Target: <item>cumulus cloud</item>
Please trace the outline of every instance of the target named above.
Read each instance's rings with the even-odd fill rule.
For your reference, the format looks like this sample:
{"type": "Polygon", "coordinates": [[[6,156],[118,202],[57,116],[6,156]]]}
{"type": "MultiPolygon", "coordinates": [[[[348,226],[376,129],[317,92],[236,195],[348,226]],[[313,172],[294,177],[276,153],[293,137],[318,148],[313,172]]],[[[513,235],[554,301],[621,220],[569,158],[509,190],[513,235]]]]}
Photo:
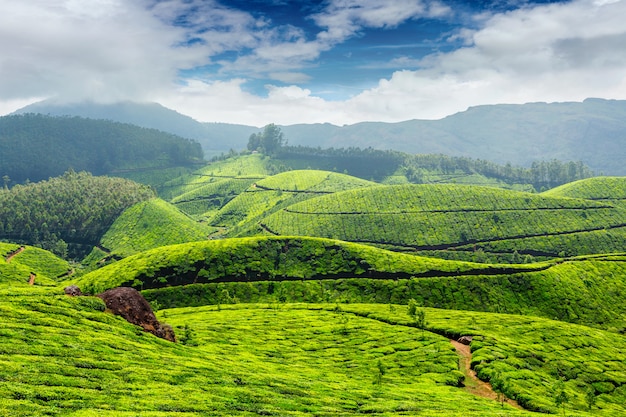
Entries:
{"type": "Polygon", "coordinates": [[[13,2],[1,0],[0,5],[3,11],[0,17],[0,87],[3,99],[13,99],[31,96],[49,96],[62,95],[69,98],[97,97],[112,100],[132,94],[142,97],[145,91],[171,81],[179,67],[186,67],[196,64],[195,59],[188,49],[172,49],[171,45],[179,41],[183,35],[178,29],[164,24],[136,5],[123,3],[119,0],[81,2],[77,1],[53,1],[37,0],[26,2],[13,2]]]}
{"type": "Polygon", "coordinates": [[[369,120],[397,121],[415,118],[438,118],[480,104],[580,100],[589,97],[626,98],[626,30],[626,0],[584,0],[528,6],[512,11],[474,16],[473,25],[459,30],[448,39],[462,48],[421,58],[403,56],[368,67],[400,69],[370,88],[344,100],[324,100],[301,84],[313,81],[307,70],[326,51],[371,29],[391,29],[411,19],[448,17],[456,12],[443,1],[408,0],[330,0],[309,19],[320,28],[315,35],[291,25],[275,26],[267,19],[221,5],[215,0],[91,0],[31,0],[27,2],[0,1],[0,112],[41,97],[58,96],[70,99],[121,99],[154,100],[203,121],[218,121],[256,125],[325,122],[340,124],[369,120]],[[267,85],[264,97],[252,93],[247,83],[256,77],[294,85],[267,85]]]}

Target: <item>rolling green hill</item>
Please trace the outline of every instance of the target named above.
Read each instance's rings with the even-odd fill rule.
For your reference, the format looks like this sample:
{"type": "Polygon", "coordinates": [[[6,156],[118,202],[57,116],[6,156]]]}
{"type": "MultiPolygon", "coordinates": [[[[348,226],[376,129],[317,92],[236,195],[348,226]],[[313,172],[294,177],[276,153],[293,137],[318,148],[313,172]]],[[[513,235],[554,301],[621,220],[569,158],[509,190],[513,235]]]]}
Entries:
{"type": "Polygon", "coordinates": [[[471,360],[479,376],[502,388],[505,394],[531,410],[558,413],[554,400],[561,379],[568,399],[563,408],[569,416],[614,416],[624,414],[624,354],[616,347],[624,344],[624,336],[580,326],[527,317],[425,309],[426,331],[417,330],[402,305],[322,304],[247,305],[161,310],[160,317],[175,326],[183,343],[170,343],[105,312],[102,300],[90,297],[67,297],[59,290],[33,289],[28,293],[0,288],[0,364],[0,414],[19,417],[48,416],[186,416],[217,415],[355,416],[377,414],[392,417],[416,413],[425,416],[529,416],[534,414],[477,396],[457,384],[464,379],[458,367],[459,358],[446,335],[473,335],[471,360]],[[592,395],[592,412],[588,413],[588,392],[592,395]]]}
{"type": "Polygon", "coordinates": [[[260,154],[241,155],[211,162],[206,166],[191,173],[167,182],[159,188],[159,195],[174,204],[187,214],[198,219],[205,219],[211,216],[232,199],[244,191],[255,182],[280,171],[276,166],[276,162],[260,154]]]}
{"type": "Polygon", "coordinates": [[[584,199],[596,201],[606,201],[612,204],[619,204],[624,205],[626,202],[626,177],[595,177],[569,183],[544,192],[543,195],[553,197],[564,197],[584,199]]]}
{"type": "Polygon", "coordinates": [[[254,238],[228,239],[189,243],[158,248],[133,255],[83,276],[75,283],[89,293],[96,293],[121,285],[132,285],[141,289],[217,281],[251,281],[334,278],[340,277],[369,276],[384,278],[442,274],[451,275],[470,271],[492,273],[507,270],[534,270],[545,268],[547,264],[510,266],[506,265],[485,265],[425,258],[382,250],[370,246],[318,238],[296,237],[290,238],[256,237],[254,238]]]}
{"type": "Polygon", "coordinates": [[[515,265],[483,264],[443,260],[393,252],[358,244],[315,238],[286,238],[249,238],[190,243],[159,248],[136,254],[71,281],[90,293],[97,293],[119,285],[132,286],[144,290],[147,298],[167,307],[212,304],[232,301],[233,297],[243,302],[263,302],[275,299],[294,302],[329,302],[338,301],[392,303],[402,303],[413,297],[423,305],[441,308],[526,314],[620,330],[626,328],[626,309],[620,301],[626,288],[626,263],[623,255],[574,259],[564,263],[554,262],[515,265]],[[221,290],[226,290],[230,295],[222,300],[221,290]]]}
{"type": "Polygon", "coordinates": [[[109,254],[121,257],[125,257],[142,251],[162,246],[193,241],[205,240],[212,229],[190,218],[181,212],[174,206],[160,199],[152,199],[137,204],[125,210],[115,221],[103,236],[101,240],[101,245],[109,250],[109,254]]]}
{"type": "Polygon", "coordinates": [[[424,251],[453,251],[470,257],[480,250],[495,256],[508,256],[524,254],[552,257],[621,251],[626,229],[626,212],[624,208],[605,202],[565,198],[558,198],[491,188],[450,185],[404,185],[361,188],[305,201],[289,206],[261,220],[260,225],[249,229],[251,234],[261,233],[290,236],[301,235],[322,237],[424,251]],[[561,245],[566,239],[578,241],[575,245],[561,245]]]}

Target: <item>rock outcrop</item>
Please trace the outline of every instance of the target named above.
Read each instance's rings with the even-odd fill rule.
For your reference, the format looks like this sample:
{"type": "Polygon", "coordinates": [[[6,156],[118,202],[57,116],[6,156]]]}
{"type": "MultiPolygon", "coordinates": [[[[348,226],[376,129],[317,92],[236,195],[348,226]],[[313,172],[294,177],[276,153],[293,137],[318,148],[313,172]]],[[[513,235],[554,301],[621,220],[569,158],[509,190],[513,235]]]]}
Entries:
{"type": "Polygon", "coordinates": [[[473,336],[469,336],[465,335],[467,336],[461,336],[457,341],[462,344],[465,345],[470,345],[473,339],[473,336]]]}
{"type": "Polygon", "coordinates": [[[98,296],[105,302],[107,309],[117,315],[121,316],[131,323],[140,326],[146,331],[151,333],[161,338],[174,342],[176,341],[174,332],[171,326],[160,323],[156,318],[149,303],[145,299],[137,290],[129,287],[118,287],[106,291],[98,296]]]}

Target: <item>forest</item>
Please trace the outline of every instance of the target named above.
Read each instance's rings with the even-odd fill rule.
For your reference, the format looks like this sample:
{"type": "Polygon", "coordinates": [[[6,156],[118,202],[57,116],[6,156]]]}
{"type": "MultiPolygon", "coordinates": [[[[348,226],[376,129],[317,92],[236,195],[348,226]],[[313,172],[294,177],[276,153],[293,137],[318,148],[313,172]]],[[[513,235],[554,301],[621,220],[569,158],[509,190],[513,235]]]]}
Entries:
{"type": "Polygon", "coordinates": [[[28,181],[35,182],[61,175],[70,168],[76,171],[86,171],[96,175],[103,175],[122,170],[189,165],[203,161],[203,151],[197,142],[159,131],[111,121],[86,119],[77,117],[51,117],[38,114],[25,114],[0,117],[0,175],[6,183],[20,184],[28,181]]]}

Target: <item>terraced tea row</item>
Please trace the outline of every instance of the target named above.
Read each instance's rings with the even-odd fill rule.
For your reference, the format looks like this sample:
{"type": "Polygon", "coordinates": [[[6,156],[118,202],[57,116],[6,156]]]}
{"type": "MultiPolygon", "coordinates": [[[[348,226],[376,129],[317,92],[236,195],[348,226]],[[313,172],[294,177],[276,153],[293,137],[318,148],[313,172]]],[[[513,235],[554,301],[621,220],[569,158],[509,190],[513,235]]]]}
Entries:
{"type": "Polygon", "coordinates": [[[623,246],[601,232],[611,231],[619,236],[623,235],[626,225],[626,209],[609,203],[567,198],[550,198],[538,195],[488,188],[446,185],[406,185],[357,189],[294,204],[263,219],[259,227],[249,229],[248,234],[265,233],[288,236],[295,235],[316,236],[364,243],[379,244],[423,250],[463,248],[472,249],[480,248],[498,253],[542,254],[551,257],[620,251],[623,246]],[[551,239],[563,235],[575,236],[583,244],[573,245],[564,250],[551,239]]]}

